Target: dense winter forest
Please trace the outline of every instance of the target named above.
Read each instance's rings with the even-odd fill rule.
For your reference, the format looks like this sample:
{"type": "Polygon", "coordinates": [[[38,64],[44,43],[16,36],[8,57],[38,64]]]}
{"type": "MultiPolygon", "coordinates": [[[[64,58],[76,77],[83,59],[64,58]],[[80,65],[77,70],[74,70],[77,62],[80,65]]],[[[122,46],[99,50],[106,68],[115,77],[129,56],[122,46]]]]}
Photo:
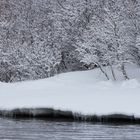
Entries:
{"type": "Polygon", "coordinates": [[[110,78],[104,68],[108,66],[115,81],[117,78],[114,71],[116,68],[121,71],[125,79],[128,79],[127,73],[126,64],[131,63],[129,64],[135,63],[136,65],[140,65],[140,0],[0,0],[0,81],[11,82],[26,80],[30,80],[49,77],[59,73],[77,70],[92,69],[90,68],[99,67],[108,80],[110,78]]]}

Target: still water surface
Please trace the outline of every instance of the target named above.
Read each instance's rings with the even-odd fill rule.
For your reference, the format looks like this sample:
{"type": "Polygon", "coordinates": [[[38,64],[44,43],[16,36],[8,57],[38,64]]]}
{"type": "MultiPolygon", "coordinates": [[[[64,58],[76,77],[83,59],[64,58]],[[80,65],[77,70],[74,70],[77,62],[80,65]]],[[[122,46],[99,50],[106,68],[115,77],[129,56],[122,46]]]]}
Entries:
{"type": "Polygon", "coordinates": [[[22,120],[4,119],[0,118],[0,139],[7,140],[140,140],[140,125],[105,125],[88,123],[68,122],[53,121],[33,120],[22,120]]]}

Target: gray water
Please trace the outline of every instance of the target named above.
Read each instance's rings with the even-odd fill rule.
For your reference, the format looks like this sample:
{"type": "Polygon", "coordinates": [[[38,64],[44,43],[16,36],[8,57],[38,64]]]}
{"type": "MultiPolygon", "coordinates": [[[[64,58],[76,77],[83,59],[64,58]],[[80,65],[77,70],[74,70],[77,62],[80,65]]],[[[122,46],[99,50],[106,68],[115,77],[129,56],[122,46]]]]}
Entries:
{"type": "Polygon", "coordinates": [[[138,125],[105,125],[88,123],[72,122],[53,121],[33,120],[20,120],[4,119],[0,118],[0,139],[11,140],[140,140],[140,126],[138,125]]]}

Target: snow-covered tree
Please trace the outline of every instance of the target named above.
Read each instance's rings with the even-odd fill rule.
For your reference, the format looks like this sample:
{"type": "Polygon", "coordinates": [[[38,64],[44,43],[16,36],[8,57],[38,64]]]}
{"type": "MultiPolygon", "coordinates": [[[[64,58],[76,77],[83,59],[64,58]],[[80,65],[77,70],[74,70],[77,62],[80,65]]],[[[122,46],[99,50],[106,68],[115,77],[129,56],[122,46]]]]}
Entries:
{"type": "MultiPolygon", "coordinates": [[[[94,11],[94,12],[87,27],[88,28],[83,31],[82,41],[79,41],[78,48],[77,50],[80,52],[80,60],[88,64],[89,64],[93,63],[99,67],[100,67],[101,71],[106,75],[107,79],[110,79],[107,72],[104,70],[104,66],[109,66],[114,80],[118,79],[115,75],[114,70],[116,67],[120,69],[125,79],[129,78],[126,71],[125,66],[128,63],[136,63],[135,57],[136,59],[138,56],[138,52],[136,57],[136,40],[134,43],[134,34],[139,32],[138,31],[134,30],[136,22],[135,20],[130,18],[129,19],[128,14],[130,10],[132,14],[137,13],[133,11],[135,10],[137,11],[134,5],[136,6],[134,1],[129,1],[127,8],[129,8],[127,10],[124,4],[124,1],[118,0],[107,0],[105,1],[101,1],[94,11]],[[132,23],[135,22],[133,26],[132,23]]],[[[134,17],[138,20],[140,18],[136,17],[134,17]]],[[[135,37],[135,41],[136,39],[138,37],[135,37]]],[[[91,9],[90,6],[89,9],[91,9]]],[[[139,25],[138,23],[137,26],[139,25]]]]}
{"type": "Polygon", "coordinates": [[[112,78],[118,80],[114,69],[119,68],[125,78],[128,79],[126,64],[129,63],[135,63],[140,65],[140,4],[139,0],[1,0],[0,3],[0,68],[1,66],[0,75],[0,80],[8,82],[33,79],[44,78],[58,73],[75,70],[80,70],[97,67],[103,72],[108,79],[112,78]],[[110,71],[106,71],[106,67],[108,67],[110,71]]]}

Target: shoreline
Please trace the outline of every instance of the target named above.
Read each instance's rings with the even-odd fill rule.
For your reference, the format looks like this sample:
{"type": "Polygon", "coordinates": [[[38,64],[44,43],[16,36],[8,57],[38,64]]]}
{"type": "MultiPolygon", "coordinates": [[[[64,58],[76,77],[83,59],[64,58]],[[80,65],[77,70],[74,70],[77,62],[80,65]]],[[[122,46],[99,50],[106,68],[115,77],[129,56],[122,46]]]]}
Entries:
{"type": "Polygon", "coordinates": [[[101,115],[91,114],[93,115],[86,115],[79,113],[77,113],[70,111],[56,110],[52,108],[16,108],[18,109],[6,110],[0,110],[0,117],[3,118],[23,119],[36,119],[51,120],[56,121],[54,120],[60,121],[62,120],[67,121],[84,122],[100,123],[102,124],[106,123],[119,124],[140,124],[140,118],[133,115],[117,114],[101,115]]]}

